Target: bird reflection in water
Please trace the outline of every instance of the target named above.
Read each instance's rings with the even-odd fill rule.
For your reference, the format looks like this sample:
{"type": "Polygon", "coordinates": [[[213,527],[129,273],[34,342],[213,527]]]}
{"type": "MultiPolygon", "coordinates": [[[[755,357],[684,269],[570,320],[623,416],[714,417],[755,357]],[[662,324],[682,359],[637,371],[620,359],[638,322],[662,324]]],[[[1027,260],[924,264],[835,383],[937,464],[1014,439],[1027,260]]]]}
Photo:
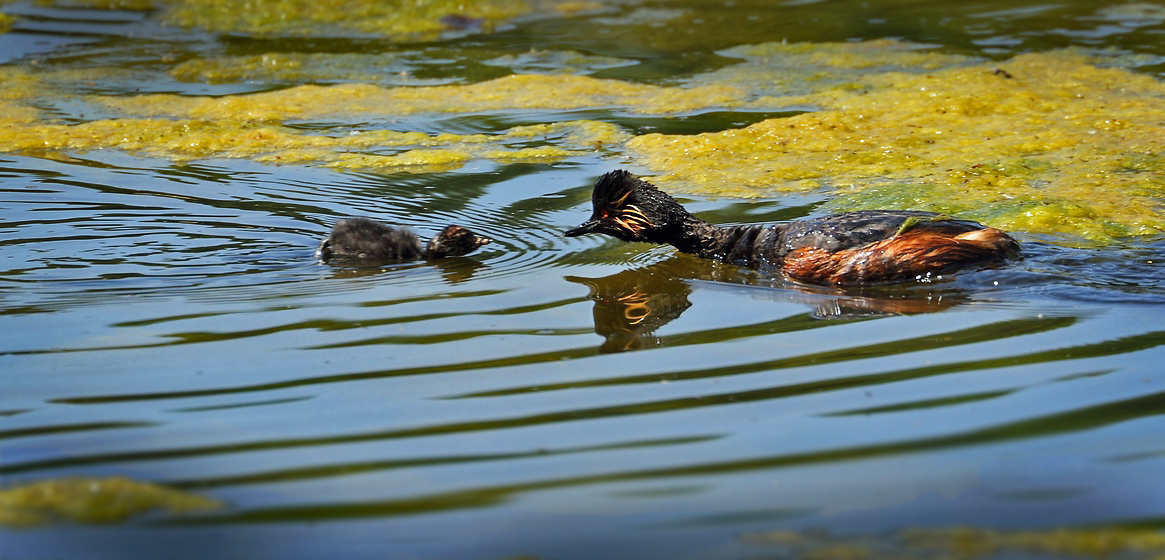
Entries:
{"type": "Polygon", "coordinates": [[[387,271],[400,271],[412,269],[419,269],[432,268],[439,271],[444,281],[449,284],[456,284],[464,282],[470,279],[479,271],[488,265],[473,259],[462,257],[449,257],[437,261],[410,263],[353,265],[349,264],[342,266],[330,263],[333,270],[332,277],[341,279],[350,278],[356,278],[381,274],[387,271]]]}
{"type": "Polygon", "coordinates": [[[602,278],[564,277],[569,281],[586,285],[591,289],[587,297],[595,302],[593,312],[596,333],[605,339],[600,348],[600,352],[609,353],[629,351],[660,345],[662,341],[653,334],[659,328],[680,316],[691,304],[688,297],[691,292],[690,284],[670,270],[667,264],[678,259],[669,260],[642,268],[630,269],[602,278]]]}
{"type": "Polygon", "coordinates": [[[662,261],[638,268],[625,270],[603,278],[565,277],[570,282],[586,285],[590,291],[587,297],[594,302],[593,314],[596,333],[605,338],[599,350],[607,354],[667,345],[667,338],[655,334],[657,330],[677,318],[693,304],[688,300],[694,285],[704,282],[735,286],[776,301],[804,304],[810,308],[809,315],[816,319],[848,320],[942,311],[970,300],[967,291],[953,286],[927,285],[849,289],[813,286],[758,275],[755,271],[676,254],[662,261]]]}

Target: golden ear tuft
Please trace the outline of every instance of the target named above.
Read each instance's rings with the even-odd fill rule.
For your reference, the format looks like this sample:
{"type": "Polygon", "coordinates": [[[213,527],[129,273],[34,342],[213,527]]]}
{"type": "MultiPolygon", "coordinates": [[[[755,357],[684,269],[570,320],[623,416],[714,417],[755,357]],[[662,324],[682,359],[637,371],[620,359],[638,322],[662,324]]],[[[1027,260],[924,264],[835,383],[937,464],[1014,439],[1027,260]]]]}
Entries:
{"type": "Polygon", "coordinates": [[[627,205],[620,213],[619,217],[615,221],[623,228],[636,234],[643,230],[654,226],[650,219],[635,205],[627,205]]]}

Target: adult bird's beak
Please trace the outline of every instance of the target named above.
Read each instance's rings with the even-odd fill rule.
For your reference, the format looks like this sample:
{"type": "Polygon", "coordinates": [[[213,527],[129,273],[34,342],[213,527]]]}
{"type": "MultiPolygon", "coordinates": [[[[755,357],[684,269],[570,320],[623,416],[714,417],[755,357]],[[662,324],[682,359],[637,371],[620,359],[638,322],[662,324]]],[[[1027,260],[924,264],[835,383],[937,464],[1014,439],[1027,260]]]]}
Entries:
{"type": "Polygon", "coordinates": [[[595,229],[599,226],[599,220],[589,220],[574,228],[567,230],[563,235],[567,237],[573,237],[593,233],[595,229]]]}

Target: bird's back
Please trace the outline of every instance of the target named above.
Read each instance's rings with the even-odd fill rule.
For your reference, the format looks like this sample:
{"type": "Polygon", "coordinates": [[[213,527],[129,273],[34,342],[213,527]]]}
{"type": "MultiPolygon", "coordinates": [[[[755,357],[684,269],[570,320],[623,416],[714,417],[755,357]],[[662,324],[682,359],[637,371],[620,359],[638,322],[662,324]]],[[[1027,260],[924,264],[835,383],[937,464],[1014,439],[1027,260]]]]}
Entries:
{"type": "Polygon", "coordinates": [[[985,228],[975,221],[953,219],[934,212],[887,210],[865,210],[790,222],[781,226],[782,230],[776,249],[782,254],[804,247],[813,247],[832,252],[855,248],[888,239],[909,231],[923,231],[953,236],[985,228]],[[902,226],[912,221],[905,230],[902,226]]]}
{"type": "Polygon", "coordinates": [[[401,227],[392,226],[364,218],[349,218],[338,222],[329,236],[322,244],[319,251],[321,258],[349,258],[353,259],[403,262],[418,260],[424,258],[424,251],[419,239],[412,231],[401,227]]]}

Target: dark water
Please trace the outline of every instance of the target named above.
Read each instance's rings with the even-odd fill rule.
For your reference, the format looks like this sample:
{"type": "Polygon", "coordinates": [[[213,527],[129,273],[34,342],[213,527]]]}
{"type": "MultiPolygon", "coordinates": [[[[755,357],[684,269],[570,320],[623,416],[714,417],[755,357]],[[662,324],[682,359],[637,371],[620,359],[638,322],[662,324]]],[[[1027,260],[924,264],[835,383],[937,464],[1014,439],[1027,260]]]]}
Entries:
{"type": "MultiPolygon", "coordinates": [[[[57,524],[0,530],[0,558],[513,558],[777,558],[800,554],[747,536],[781,530],[833,535],[885,535],[906,528],[972,527],[1002,530],[1165,527],[1165,372],[1165,239],[1144,239],[1079,248],[1025,235],[1025,260],[1009,268],[962,275],[952,282],[845,292],[806,288],[663,249],[560,235],[588,215],[589,184],[621,162],[582,157],[546,165],[476,162],[449,174],[364,174],[213,159],[184,164],[102,151],[66,161],[0,154],[0,485],[71,476],[129,476],[221,499],[227,508],[188,518],[147,515],[116,525],[57,524]],[[342,269],[316,263],[312,253],[335,219],[368,214],[431,234],[447,223],[461,223],[496,240],[478,254],[437,263],[342,269]]],[[[658,82],[717,65],[716,48],[781,39],[822,41],[894,36],[990,57],[1075,44],[1161,55],[1162,21],[1114,22],[1095,17],[1101,3],[1051,4],[900,2],[799,2],[784,6],[688,2],[666,6],[702,16],[707,33],[622,33],[614,41],[587,35],[598,24],[535,19],[491,36],[472,35],[439,43],[443,53],[557,44],[640,62],[599,73],[658,82]]],[[[3,10],[31,16],[1,40],[10,64],[129,65],[144,51],[165,48],[210,53],[291,49],[289,42],[203,35],[153,25],[140,13],[57,9],[17,3],[3,10]]],[[[685,199],[691,209],[714,222],[779,221],[813,214],[822,197],[752,201],[685,199]]],[[[271,85],[177,85],[146,67],[141,77],[93,87],[218,92],[271,85]]],[[[505,129],[487,116],[434,119],[424,127],[459,132],[505,129]]],[[[753,116],[726,114],[671,122],[677,130],[737,126],[753,116]]],[[[318,40],[321,50],[391,48],[374,40],[318,40]]],[[[467,64],[463,80],[486,78],[467,64]]],[[[628,4],[618,14],[657,7],[628,4]]]]}

